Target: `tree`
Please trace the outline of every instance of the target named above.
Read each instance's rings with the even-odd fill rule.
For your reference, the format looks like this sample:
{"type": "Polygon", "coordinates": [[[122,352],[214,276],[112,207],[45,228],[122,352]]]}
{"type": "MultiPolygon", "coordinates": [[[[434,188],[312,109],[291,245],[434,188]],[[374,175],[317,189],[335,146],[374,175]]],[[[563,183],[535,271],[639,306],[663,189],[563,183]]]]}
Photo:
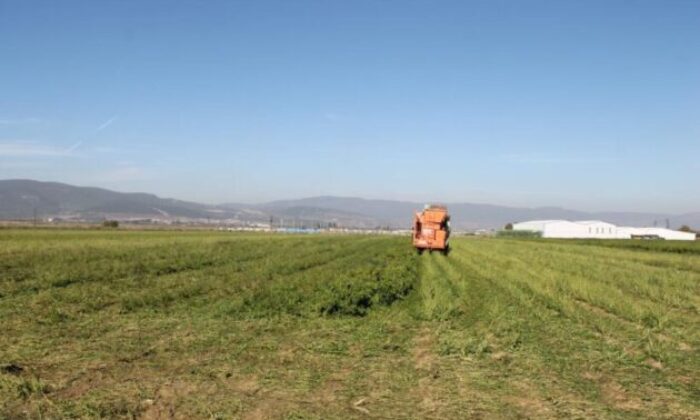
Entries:
{"type": "Polygon", "coordinates": [[[118,228],[119,226],[119,222],[116,220],[104,220],[102,224],[104,226],[102,227],[111,228],[118,228]]]}
{"type": "Polygon", "coordinates": [[[504,228],[504,230],[513,230],[513,224],[511,223],[507,223],[504,228]]]}
{"type": "Polygon", "coordinates": [[[682,225],[679,229],[680,231],[685,232],[694,232],[693,228],[692,230],[688,225],[682,225]]]}

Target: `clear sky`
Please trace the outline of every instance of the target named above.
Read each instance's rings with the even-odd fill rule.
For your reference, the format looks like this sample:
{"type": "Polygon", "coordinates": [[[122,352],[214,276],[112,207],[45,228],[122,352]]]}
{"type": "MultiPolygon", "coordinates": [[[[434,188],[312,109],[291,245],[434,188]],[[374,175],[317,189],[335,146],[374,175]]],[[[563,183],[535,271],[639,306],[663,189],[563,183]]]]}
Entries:
{"type": "Polygon", "coordinates": [[[0,0],[0,178],[27,178],[97,186],[207,202],[251,202],[319,195],[335,195],[426,201],[465,201],[524,206],[559,205],[583,210],[700,211],[700,1],[333,1],[48,1],[0,0]]]}

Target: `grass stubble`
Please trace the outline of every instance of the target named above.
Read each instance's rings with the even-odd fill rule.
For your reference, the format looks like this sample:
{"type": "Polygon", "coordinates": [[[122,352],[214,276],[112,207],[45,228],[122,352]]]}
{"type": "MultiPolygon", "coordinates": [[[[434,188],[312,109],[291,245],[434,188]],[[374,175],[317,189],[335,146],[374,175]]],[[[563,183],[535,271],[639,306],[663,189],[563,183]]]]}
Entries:
{"type": "Polygon", "coordinates": [[[700,254],[698,244],[568,241],[454,238],[451,256],[414,253],[405,237],[237,234],[214,232],[57,231],[0,229],[0,418],[102,417],[120,418],[571,418],[700,418],[700,254]]]}

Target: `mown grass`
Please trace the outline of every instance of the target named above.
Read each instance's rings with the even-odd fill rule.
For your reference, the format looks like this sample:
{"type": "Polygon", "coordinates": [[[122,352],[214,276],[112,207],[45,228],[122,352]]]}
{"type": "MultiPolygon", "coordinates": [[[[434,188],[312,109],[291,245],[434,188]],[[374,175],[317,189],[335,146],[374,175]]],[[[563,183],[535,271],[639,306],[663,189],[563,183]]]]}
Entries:
{"type": "Polygon", "coordinates": [[[696,244],[631,246],[626,242],[584,243],[510,239],[456,239],[450,257],[414,253],[407,238],[371,236],[296,236],[202,232],[163,232],[1,230],[0,235],[0,417],[247,418],[319,418],[624,417],[700,418],[700,255],[692,251],[674,251],[676,247],[695,249],[696,244]]]}
{"type": "Polygon", "coordinates": [[[654,251],[675,253],[684,254],[700,254],[700,241],[675,241],[653,240],[607,240],[585,239],[587,240],[574,240],[575,243],[586,245],[591,245],[601,247],[608,247],[630,249],[645,251],[654,251]]]}

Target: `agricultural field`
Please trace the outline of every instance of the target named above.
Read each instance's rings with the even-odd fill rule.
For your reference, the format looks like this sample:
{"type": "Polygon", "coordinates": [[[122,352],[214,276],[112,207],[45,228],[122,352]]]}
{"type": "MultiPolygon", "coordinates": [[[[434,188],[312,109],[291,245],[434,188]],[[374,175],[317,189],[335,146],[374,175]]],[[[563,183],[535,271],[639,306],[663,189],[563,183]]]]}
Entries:
{"type": "Polygon", "coordinates": [[[453,238],[451,255],[416,254],[406,237],[364,236],[240,234],[217,232],[46,230],[0,229],[0,418],[303,418],[700,418],[700,243],[607,242],[453,238]]]}

